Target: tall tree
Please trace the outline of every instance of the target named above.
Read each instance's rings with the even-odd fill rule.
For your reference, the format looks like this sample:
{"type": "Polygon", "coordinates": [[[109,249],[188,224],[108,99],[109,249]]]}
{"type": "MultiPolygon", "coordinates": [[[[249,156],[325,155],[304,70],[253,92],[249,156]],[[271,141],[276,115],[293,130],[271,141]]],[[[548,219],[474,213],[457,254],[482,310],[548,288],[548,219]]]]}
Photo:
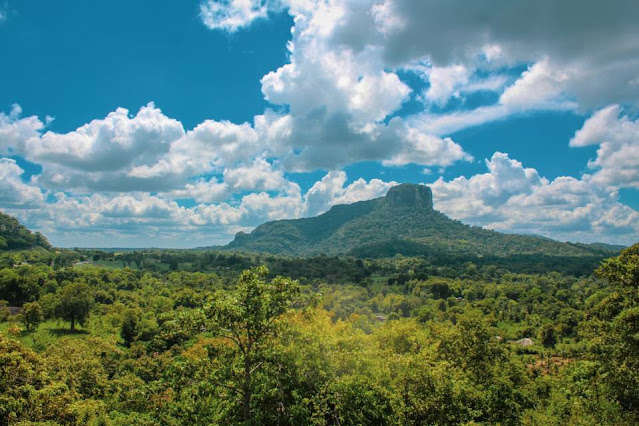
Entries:
{"type": "Polygon", "coordinates": [[[139,333],[139,313],[132,309],[129,309],[125,311],[121,328],[120,334],[124,341],[125,347],[130,347],[132,342],[134,342],[137,337],[139,333]]]}
{"type": "Polygon", "coordinates": [[[622,251],[620,255],[605,261],[595,273],[601,278],[606,279],[613,289],[613,293],[594,307],[589,313],[589,330],[593,339],[591,349],[594,356],[601,364],[603,372],[602,376],[607,384],[610,394],[615,401],[639,419],[639,243],[622,251]]]}
{"type": "Polygon", "coordinates": [[[283,277],[277,277],[270,282],[266,280],[269,271],[265,266],[243,271],[233,292],[219,294],[207,309],[207,315],[215,334],[229,342],[231,350],[220,354],[228,360],[219,364],[226,367],[222,374],[226,379],[228,388],[240,398],[242,409],[241,418],[246,422],[252,419],[251,400],[254,387],[253,378],[257,371],[269,362],[269,348],[283,325],[277,320],[292,307],[293,300],[299,292],[299,282],[283,277]]]}
{"type": "Polygon", "coordinates": [[[93,298],[89,286],[85,283],[71,283],[63,287],[60,294],[60,303],[58,306],[58,316],[70,322],[70,329],[75,330],[76,321],[83,325],[88,317],[93,303],[93,298]]]}

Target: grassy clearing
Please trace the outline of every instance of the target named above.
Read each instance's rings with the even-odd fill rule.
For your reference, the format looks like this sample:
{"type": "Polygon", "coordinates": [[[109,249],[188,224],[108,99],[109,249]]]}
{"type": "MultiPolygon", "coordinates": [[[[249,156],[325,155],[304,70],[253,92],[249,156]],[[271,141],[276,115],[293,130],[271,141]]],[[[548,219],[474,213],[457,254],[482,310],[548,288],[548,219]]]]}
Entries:
{"type": "Polygon", "coordinates": [[[92,316],[85,326],[76,325],[76,330],[72,332],[69,328],[69,323],[61,320],[50,320],[42,322],[35,331],[27,331],[24,325],[18,321],[9,321],[0,323],[0,332],[20,341],[23,345],[39,352],[44,351],[50,345],[56,342],[59,338],[68,337],[78,339],[84,339],[90,336],[110,337],[119,339],[117,328],[112,325],[107,323],[97,316],[92,316]],[[19,334],[14,334],[9,331],[18,327],[20,330],[19,334]]]}

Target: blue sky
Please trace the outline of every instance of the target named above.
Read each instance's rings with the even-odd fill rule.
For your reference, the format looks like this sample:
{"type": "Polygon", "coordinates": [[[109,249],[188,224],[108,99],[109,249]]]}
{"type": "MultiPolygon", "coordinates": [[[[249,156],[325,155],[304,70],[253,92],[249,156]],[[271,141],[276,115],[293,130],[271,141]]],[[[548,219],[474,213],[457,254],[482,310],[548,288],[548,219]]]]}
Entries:
{"type": "Polygon", "coordinates": [[[466,7],[460,1],[370,0],[278,0],[55,2],[9,0],[0,4],[0,59],[0,208],[46,234],[59,246],[130,246],[189,247],[227,243],[237,231],[247,231],[267,220],[316,215],[336,204],[377,197],[399,182],[426,183],[433,188],[436,208],[458,220],[502,231],[539,234],[562,240],[630,244],[639,240],[639,52],[638,7],[619,0],[605,5],[594,3],[579,17],[545,0],[531,6],[496,0],[494,14],[481,5],[466,7]]]}

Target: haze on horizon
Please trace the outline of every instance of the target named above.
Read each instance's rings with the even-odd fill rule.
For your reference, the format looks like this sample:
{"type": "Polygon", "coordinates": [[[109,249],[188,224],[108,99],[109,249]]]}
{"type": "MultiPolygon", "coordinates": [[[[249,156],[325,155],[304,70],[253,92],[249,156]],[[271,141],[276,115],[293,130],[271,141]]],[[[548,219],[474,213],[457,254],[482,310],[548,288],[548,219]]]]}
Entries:
{"type": "Polygon", "coordinates": [[[248,232],[265,221],[318,215],[334,205],[381,197],[398,182],[424,183],[432,187],[435,209],[463,222],[509,233],[537,234],[565,241],[631,244],[639,238],[639,2],[595,1],[482,2],[394,0],[237,0],[178,2],[111,2],[108,9],[77,0],[57,3],[7,1],[0,4],[0,37],[3,47],[0,75],[0,209],[46,235],[56,246],[127,247],[194,247],[228,243],[239,230],[248,232]]]}

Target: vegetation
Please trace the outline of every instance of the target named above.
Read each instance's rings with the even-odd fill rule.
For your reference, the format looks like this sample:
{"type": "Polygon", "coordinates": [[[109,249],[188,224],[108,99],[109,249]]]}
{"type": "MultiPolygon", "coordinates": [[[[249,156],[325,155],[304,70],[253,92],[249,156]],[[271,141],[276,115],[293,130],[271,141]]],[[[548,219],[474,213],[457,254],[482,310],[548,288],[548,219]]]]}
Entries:
{"type": "Polygon", "coordinates": [[[385,197],[351,204],[335,206],[326,213],[312,218],[269,222],[257,227],[251,234],[237,233],[235,240],[224,248],[228,250],[281,254],[298,256],[331,255],[349,255],[365,258],[391,257],[397,254],[409,256],[465,256],[476,260],[486,256],[500,257],[525,255],[591,259],[591,266],[617,251],[604,245],[593,245],[562,243],[542,237],[505,234],[466,225],[432,209],[431,191],[425,186],[404,184],[392,188],[385,197]]]}
{"type": "MultiPolygon", "coordinates": [[[[459,424],[548,425],[635,425],[639,418],[639,243],[592,267],[594,256],[555,256],[516,253],[510,256],[430,255],[363,258],[319,255],[309,258],[199,250],[102,251],[96,250],[11,250],[0,253],[0,424],[141,425],[214,424],[274,425],[455,425],[459,424]]],[[[418,190],[394,196],[388,208],[402,208],[422,193],[418,190]]]]}
{"type": "Polygon", "coordinates": [[[58,316],[70,322],[70,330],[75,330],[76,321],[83,325],[88,317],[93,300],[93,296],[89,287],[86,283],[81,282],[69,283],[60,290],[59,303],[56,308],[56,312],[58,316]]]}
{"type": "MultiPolygon", "coordinates": [[[[270,263],[297,273],[301,281],[276,276],[263,267],[249,267],[241,273],[227,266],[214,266],[224,273],[185,271],[194,265],[151,262],[153,255],[172,263],[175,257],[161,251],[139,256],[126,268],[117,254],[102,253],[97,264],[113,254],[115,267],[96,266],[89,263],[51,267],[38,262],[0,269],[5,278],[13,271],[23,282],[22,313],[9,313],[0,324],[0,423],[49,422],[64,424],[454,424],[636,424],[639,389],[637,311],[639,267],[639,244],[604,262],[594,275],[575,276],[556,272],[531,274],[511,272],[504,268],[467,264],[455,268],[432,266],[425,259],[402,257],[371,261],[324,258],[342,276],[357,278],[333,281],[317,277],[313,261],[270,257],[270,263]],[[60,319],[78,324],[71,331],[60,319]]],[[[236,263],[243,266],[267,258],[214,253],[214,264],[236,263]]],[[[81,252],[78,259],[96,256],[99,252],[81,252]]],[[[196,259],[211,253],[198,252],[196,259]]]]}
{"type": "Polygon", "coordinates": [[[41,234],[39,232],[33,233],[25,227],[20,224],[15,218],[0,212],[0,250],[5,250],[28,249],[38,247],[49,250],[51,246],[47,239],[41,234]]]}

